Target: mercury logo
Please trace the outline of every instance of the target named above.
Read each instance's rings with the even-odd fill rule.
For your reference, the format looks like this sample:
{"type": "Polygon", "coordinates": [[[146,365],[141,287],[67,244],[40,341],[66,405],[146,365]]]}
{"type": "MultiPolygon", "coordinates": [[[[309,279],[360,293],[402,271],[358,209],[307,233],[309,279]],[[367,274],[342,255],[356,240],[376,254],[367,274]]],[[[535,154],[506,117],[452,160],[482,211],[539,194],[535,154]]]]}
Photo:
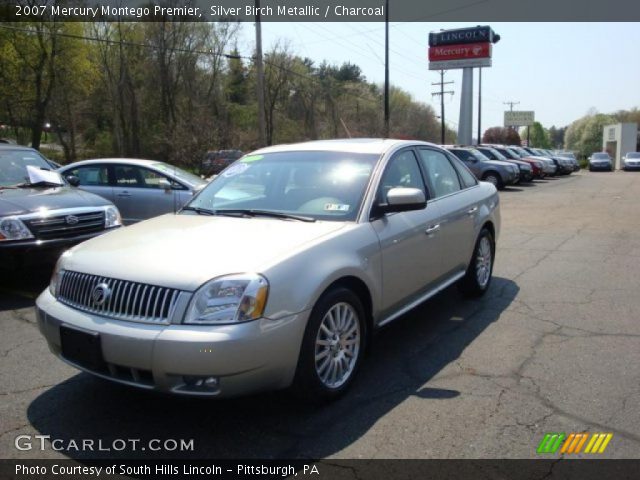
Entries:
{"type": "Polygon", "coordinates": [[[69,215],[65,217],[65,222],[69,225],[74,225],[78,223],[79,221],[78,217],[73,215],[69,215]]]}
{"type": "Polygon", "coordinates": [[[91,295],[94,306],[102,306],[109,298],[111,294],[111,291],[109,287],[106,283],[101,283],[95,287],[91,295]]]}

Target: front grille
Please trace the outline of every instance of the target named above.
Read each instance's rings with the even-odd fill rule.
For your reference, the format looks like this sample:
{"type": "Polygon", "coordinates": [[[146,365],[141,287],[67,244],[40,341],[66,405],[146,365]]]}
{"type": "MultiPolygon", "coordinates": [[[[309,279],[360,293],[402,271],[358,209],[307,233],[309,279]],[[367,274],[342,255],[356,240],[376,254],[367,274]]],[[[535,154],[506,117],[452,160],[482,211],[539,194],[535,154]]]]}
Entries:
{"type": "Polygon", "coordinates": [[[69,215],[63,215],[25,220],[25,223],[36,239],[45,240],[74,237],[79,235],[99,232],[105,229],[105,211],[96,211],[69,215]]]}
{"type": "MultiPolygon", "coordinates": [[[[63,271],[60,281],[57,300],[76,309],[121,320],[146,323],[168,323],[176,303],[180,291],[175,289],[110,278],[70,271],[63,271]],[[94,298],[94,291],[99,284],[105,284],[108,288],[109,293],[105,301],[100,305],[96,304],[94,298]]],[[[105,294],[105,288],[101,292],[105,294]]]]}

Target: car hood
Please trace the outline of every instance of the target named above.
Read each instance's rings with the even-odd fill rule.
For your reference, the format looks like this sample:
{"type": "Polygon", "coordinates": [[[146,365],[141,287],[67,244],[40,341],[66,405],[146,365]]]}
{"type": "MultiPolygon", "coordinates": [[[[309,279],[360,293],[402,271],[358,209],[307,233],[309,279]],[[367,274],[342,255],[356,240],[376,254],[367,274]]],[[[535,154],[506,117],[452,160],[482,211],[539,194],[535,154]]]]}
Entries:
{"type": "Polygon", "coordinates": [[[0,189],[0,216],[4,216],[25,214],[43,210],[53,210],[78,207],[89,207],[110,205],[111,203],[103,198],[85,191],[71,187],[63,186],[65,187],[45,188],[32,188],[0,189]]]}
{"type": "Polygon", "coordinates": [[[208,280],[222,275],[249,272],[262,272],[275,261],[293,254],[299,249],[352,224],[340,222],[315,222],[311,223],[258,217],[242,218],[177,214],[166,214],[92,239],[72,249],[64,258],[62,268],[102,276],[193,291],[208,280]]]}
{"type": "Polygon", "coordinates": [[[512,163],[506,161],[496,160],[489,160],[484,162],[491,165],[506,167],[511,167],[512,163]]]}

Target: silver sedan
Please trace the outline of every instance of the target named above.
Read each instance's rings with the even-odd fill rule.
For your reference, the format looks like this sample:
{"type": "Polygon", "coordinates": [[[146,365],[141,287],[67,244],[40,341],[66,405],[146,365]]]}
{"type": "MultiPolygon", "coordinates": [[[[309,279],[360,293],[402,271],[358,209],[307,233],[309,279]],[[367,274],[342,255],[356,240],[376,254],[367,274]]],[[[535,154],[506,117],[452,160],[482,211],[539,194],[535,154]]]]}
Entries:
{"type": "Polygon", "coordinates": [[[164,214],[176,212],[207,184],[205,180],[170,164],[153,160],[146,160],[123,158],[105,158],[80,161],[64,166],[58,170],[73,185],[107,199],[114,203],[120,211],[125,224],[130,224],[164,214]]]}
{"type": "Polygon", "coordinates": [[[353,382],[373,332],[455,282],[466,295],[482,295],[490,287],[496,242],[500,227],[499,198],[493,184],[478,182],[465,165],[448,152],[432,144],[413,141],[357,139],[315,142],[266,148],[249,154],[226,169],[177,214],[164,215],[89,241],[64,253],[56,267],[50,287],[37,299],[38,325],[54,354],[74,366],[103,378],[137,387],[181,394],[222,397],[289,387],[308,399],[332,399],[344,392],[353,382]]]}

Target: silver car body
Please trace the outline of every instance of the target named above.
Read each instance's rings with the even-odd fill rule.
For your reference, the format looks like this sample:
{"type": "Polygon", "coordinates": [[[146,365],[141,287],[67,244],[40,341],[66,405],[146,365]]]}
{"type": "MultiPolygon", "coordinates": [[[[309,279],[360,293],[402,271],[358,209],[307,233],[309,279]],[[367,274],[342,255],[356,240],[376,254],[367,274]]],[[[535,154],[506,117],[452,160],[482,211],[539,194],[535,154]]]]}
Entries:
{"type": "Polygon", "coordinates": [[[80,179],[79,188],[98,195],[114,203],[120,211],[125,224],[130,224],[167,213],[176,212],[207,184],[206,181],[173,166],[159,161],[122,158],[105,158],[80,161],[64,166],[58,170],[63,176],[73,174],[80,179]],[[163,179],[166,183],[160,184],[163,179]]]}
{"type": "Polygon", "coordinates": [[[318,221],[311,223],[269,218],[233,218],[182,213],[161,216],[82,244],[63,255],[58,268],[63,275],[57,299],[47,288],[37,300],[38,325],[53,353],[74,366],[111,380],[143,388],[186,394],[228,396],[286,387],[292,383],[307,322],[314,305],[326,290],[337,282],[349,284],[363,299],[372,329],[386,324],[463,277],[471,259],[480,230],[488,227],[497,239],[500,228],[499,198],[495,186],[473,180],[474,185],[428,201],[426,208],[370,218],[378,184],[388,162],[407,149],[418,148],[447,154],[441,148],[424,142],[389,140],[347,140],[314,142],[265,148],[254,153],[313,151],[368,153],[379,155],[371,173],[361,207],[354,221],[318,221]],[[214,326],[184,324],[185,312],[196,290],[213,278],[241,272],[257,272],[269,282],[269,292],[264,313],[260,319],[237,324],[214,326]],[[99,336],[107,369],[96,371],[62,357],[60,333],[61,325],[99,336]],[[115,290],[113,302],[134,302],[131,310],[110,304],[99,308],[90,299],[99,282],[107,283],[115,290]],[[184,381],[188,376],[210,375],[219,379],[219,388],[205,393],[193,391],[184,381]],[[135,294],[145,301],[132,300],[135,294]]]}

